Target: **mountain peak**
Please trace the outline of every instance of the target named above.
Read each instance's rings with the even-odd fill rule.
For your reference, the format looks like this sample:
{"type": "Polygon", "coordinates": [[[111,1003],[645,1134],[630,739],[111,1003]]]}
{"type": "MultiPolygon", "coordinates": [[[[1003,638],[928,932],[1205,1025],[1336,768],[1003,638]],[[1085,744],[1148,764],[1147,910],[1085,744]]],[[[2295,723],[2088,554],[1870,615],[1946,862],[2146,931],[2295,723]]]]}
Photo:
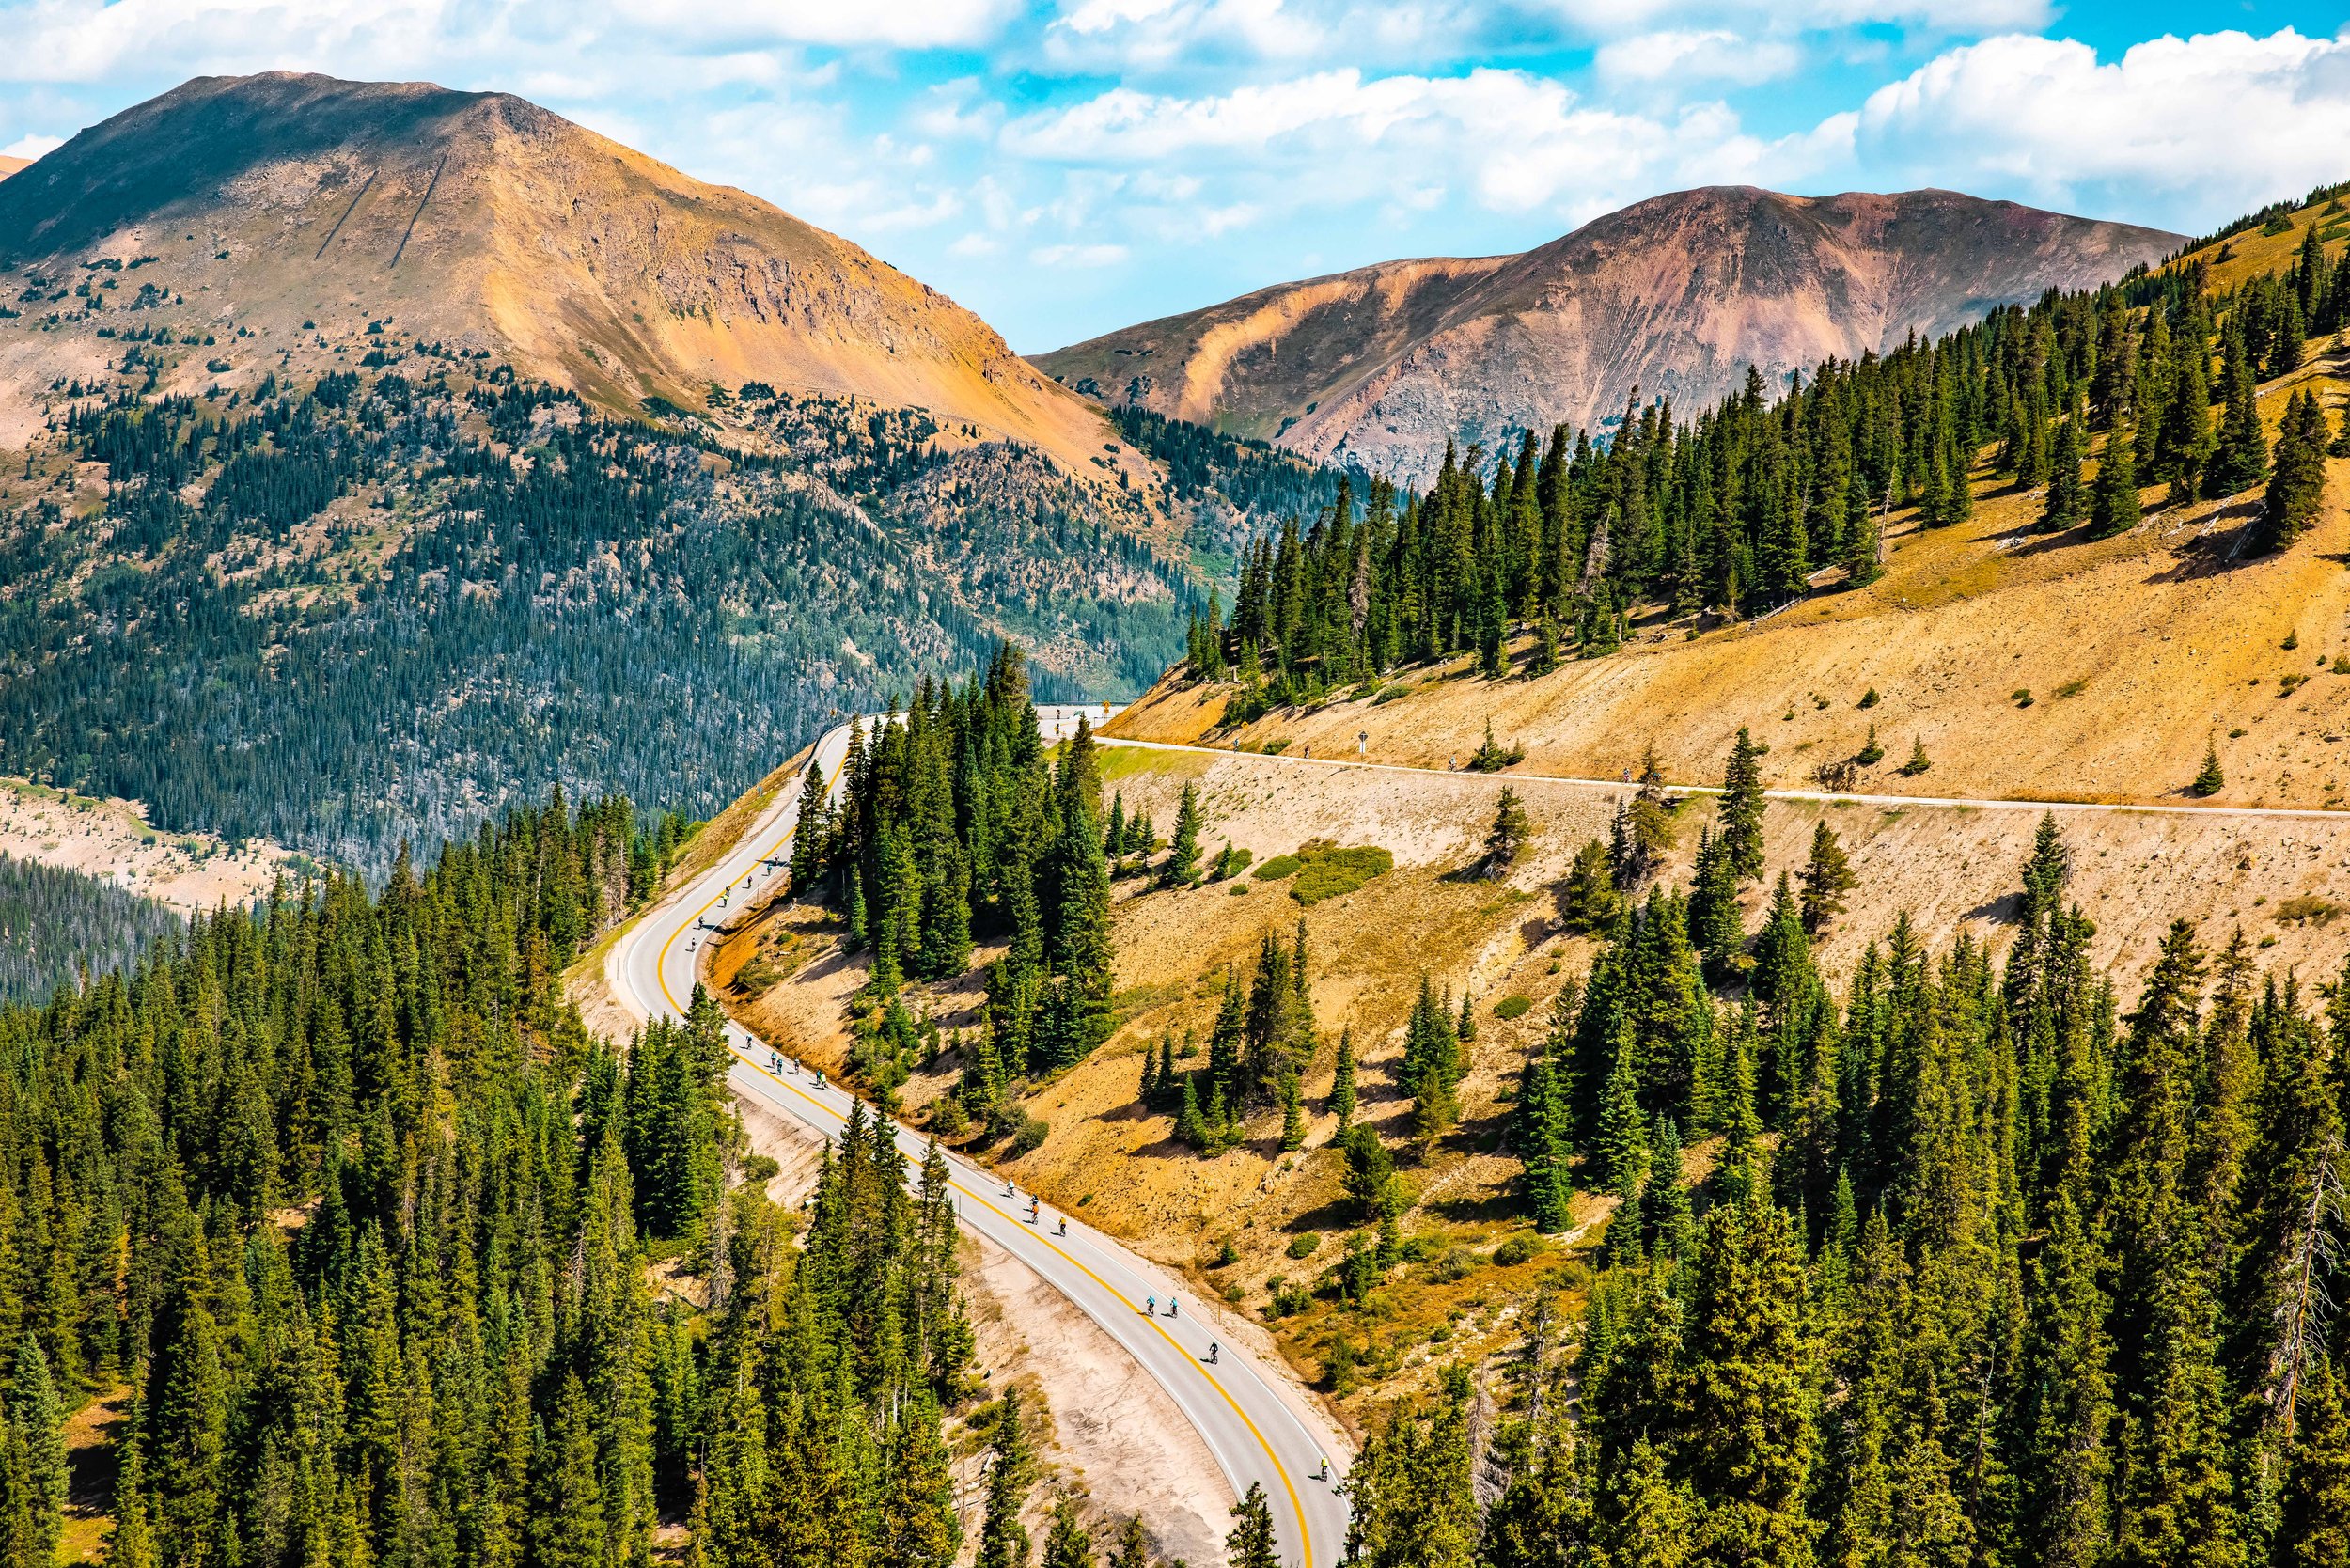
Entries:
{"type": "Polygon", "coordinates": [[[1272,439],[1316,459],[1426,481],[1451,438],[1497,443],[1561,422],[1591,430],[1622,413],[1634,390],[1689,407],[1734,391],[1752,363],[1773,384],[1830,356],[1852,357],[1960,326],[1995,306],[2105,281],[2175,249],[2178,236],[1936,190],[1801,196],[1749,186],[1711,186],[1651,196],[1519,256],[1400,260],[1259,290],[1224,304],[1141,324],[1039,357],[1039,363],[1077,391],[1272,439]]]}
{"type": "MultiPolygon", "coordinates": [[[[239,77],[200,77],[86,130],[0,189],[0,265],[63,273],[95,258],[154,259],[150,278],[204,306],[221,329],[260,337],[270,357],[294,369],[375,321],[399,335],[481,352],[621,408],[656,395],[692,405],[710,384],[753,382],[918,408],[1040,446],[1077,467],[1101,447],[1099,415],[1029,368],[979,319],[858,247],[739,190],[704,183],[517,97],[415,83],[359,83],[283,71],[239,77]]],[[[85,333],[49,333],[36,353],[40,384],[102,359],[85,333]]]]}

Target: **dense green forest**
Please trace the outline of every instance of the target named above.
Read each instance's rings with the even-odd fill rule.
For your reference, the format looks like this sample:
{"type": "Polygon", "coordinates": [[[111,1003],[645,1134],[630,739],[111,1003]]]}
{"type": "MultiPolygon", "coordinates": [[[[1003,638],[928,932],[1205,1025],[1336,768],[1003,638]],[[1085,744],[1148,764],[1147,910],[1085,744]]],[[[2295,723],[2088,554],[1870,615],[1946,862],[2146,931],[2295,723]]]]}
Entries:
{"type": "Polygon", "coordinates": [[[856,1063],[865,1080],[885,1097],[906,1079],[920,1042],[897,993],[907,979],[949,979],[968,968],[975,939],[1005,941],[1009,950],[988,967],[987,1027],[972,1047],[968,1090],[952,1104],[987,1123],[1017,1113],[1011,1085],[1016,1075],[1052,1074],[1083,1058],[1108,1036],[1115,957],[1109,925],[1111,838],[1103,822],[1098,751],[1086,720],[1052,759],[1042,744],[1021,652],[1005,646],[963,687],[923,683],[905,712],[852,733],[838,803],[829,806],[814,769],[807,776],[791,868],[793,890],[829,902],[846,916],[851,942],[872,953],[868,989],[885,1011],[866,1023],[856,1063]]]}
{"type": "MultiPolygon", "coordinates": [[[[1073,654],[1062,667],[1108,690],[1146,683],[1178,649],[1192,579],[1032,453],[935,449],[927,416],[749,388],[725,411],[772,455],[719,452],[702,425],[683,432],[601,419],[565,392],[432,359],[222,397],[148,399],[135,348],[106,384],[55,387],[55,430],[0,491],[0,769],[147,802],[161,823],[273,838],[380,876],[400,846],[464,835],[516,792],[619,793],[707,817],[841,713],[877,709],[885,694],[975,668],[1005,635],[1073,654]],[[108,481],[98,527],[75,519],[73,479],[57,455],[102,465],[108,481]]],[[[1039,689],[1053,698],[1083,695],[1072,675],[1040,669],[1039,689]]]]}
{"type": "MultiPolygon", "coordinates": [[[[1400,665],[1473,651],[1489,675],[1510,669],[1514,634],[1530,626],[1537,671],[1568,655],[1597,656],[1615,651],[1636,609],[1678,619],[1772,610],[1810,590],[1815,581],[1871,582],[1880,572],[1880,529],[1891,510],[1913,505],[1927,526],[1954,524],[1972,514],[1975,483],[1986,475],[2022,491],[2044,490],[2044,526],[2100,539],[2138,522],[2142,486],[2167,483],[2169,499],[2233,495],[2272,480],[2271,448],[2254,406],[2258,383],[2298,368],[2307,340],[2350,324],[2350,266],[2329,260],[2310,222],[2296,259],[2286,271],[2212,295],[2201,264],[2005,308],[1932,343],[1914,338],[1885,355],[1824,363],[1775,399],[1758,374],[1722,405],[1684,419],[1663,402],[1629,406],[1612,436],[1525,431],[1515,451],[1449,453],[1428,494],[1402,495],[1380,480],[1348,480],[1327,504],[1261,535],[1246,549],[1229,619],[1195,621],[1188,651],[1194,671],[1216,680],[1234,674],[1252,689],[1234,715],[1314,696],[1400,665]]],[[[2273,479],[2254,533],[2258,548],[2289,547],[2314,517],[2323,490],[2311,482],[2325,451],[2345,449],[2312,397],[2295,409],[2276,444],[2273,479]]]]}
{"type": "Polygon", "coordinates": [[[154,943],[182,932],[185,920],[166,906],[105,881],[0,853],[0,1004],[45,1000],[59,984],[118,970],[138,960],[154,943]]]}
{"type": "MultiPolygon", "coordinates": [[[[2350,1403],[2326,1337],[2340,1278],[2345,1115],[2350,1113],[2350,967],[2331,985],[2257,969],[2249,941],[2174,923],[2128,1010],[2089,953],[2095,928],[2065,896],[2070,856],[2049,819],[2025,869],[2004,962],[1968,934],[1936,955],[1902,917],[1836,989],[1811,958],[1853,879],[1833,831],[1821,827],[1800,878],[1782,872],[1750,932],[1736,896],[1760,879],[1762,798],[1743,736],[1689,887],[1650,881],[1646,851],[1672,827],[1650,797],[1579,860],[1575,902],[1605,940],[1586,977],[1567,984],[1521,1074],[1508,1133],[1538,1225],[1564,1229],[1570,1184],[1615,1194],[1578,1337],[1547,1296],[1530,1309],[1510,1417],[1478,1442],[1465,1371],[1380,1421],[1349,1481],[1355,1514],[1346,1560],[1368,1568],[1708,1564],[2340,1564],[2350,1548],[2350,1403]],[[1471,1479],[1478,1462],[1507,1480],[1481,1508],[1471,1479]],[[1702,1147],[1706,1172],[1692,1181],[1684,1151],[1702,1147]]],[[[1390,1259],[1392,1157],[1364,1126],[1347,1135],[1348,1189],[1383,1233],[1357,1235],[1324,1287],[1355,1301],[1390,1259]]],[[[1415,1128],[1447,1090],[1449,1019],[1424,998],[1413,1020],[1415,1128]]]]}
{"type": "Polygon", "coordinates": [[[608,1568],[686,1548],[710,1568],[945,1565],[962,1541],[941,1412],[954,1410],[995,1455],[981,1539],[1007,1550],[1036,1472],[1017,1400],[979,1403],[942,1161],[908,1164],[861,1112],[828,1156],[804,1217],[770,1204],[724,1090],[728,1055],[716,1005],[697,989],[686,1022],[652,1026],[623,1058],[588,1033],[558,990],[563,965],[629,905],[634,838],[621,802],[570,812],[560,804],[509,812],[419,872],[402,856],[379,895],[340,875],[194,924],[144,964],[0,1014],[0,1529],[10,1564],[52,1560],[61,1521],[66,1414],[108,1390],[125,1402],[108,1560],[132,1568],[436,1563],[503,1568],[608,1568]]]}

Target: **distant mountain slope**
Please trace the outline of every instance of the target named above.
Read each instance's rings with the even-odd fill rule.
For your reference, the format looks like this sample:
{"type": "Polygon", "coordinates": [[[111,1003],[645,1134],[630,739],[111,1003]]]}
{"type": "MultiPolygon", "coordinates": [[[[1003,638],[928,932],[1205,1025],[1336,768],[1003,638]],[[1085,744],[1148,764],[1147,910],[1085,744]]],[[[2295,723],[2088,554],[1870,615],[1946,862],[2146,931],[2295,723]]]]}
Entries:
{"type": "Polygon", "coordinates": [[[1774,383],[1829,355],[1852,356],[1958,326],[1996,306],[2107,280],[2176,248],[2180,236],[1935,191],[1806,198],[1744,187],[1715,187],[1655,197],[1605,217],[1523,256],[1398,261],[1265,290],[1208,308],[1141,324],[1038,357],[1055,377],[1087,394],[1266,438],[1317,459],[1425,480],[1450,436],[1493,441],[1562,420],[1588,429],[1620,415],[1635,389],[1689,409],[1734,390],[1751,361],[1774,383]]]}
{"type": "MultiPolygon", "coordinates": [[[[331,344],[380,321],[398,334],[478,350],[618,407],[652,395],[692,405],[710,383],[753,382],[917,408],[1035,444],[1076,466],[1102,450],[1100,416],[1027,366],[978,317],[854,245],[740,191],[702,183],[515,97],[273,72],[245,78],[199,78],[86,131],[40,161],[38,174],[0,186],[0,264],[70,281],[93,258],[157,259],[141,277],[201,306],[213,331],[258,334],[270,360],[331,359],[331,344]]],[[[0,379],[23,392],[103,358],[86,332],[55,332],[0,351],[0,379]]],[[[207,373],[190,365],[180,379],[199,390],[207,373]]]]}
{"type": "Polygon", "coordinates": [[[4,180],[29,165],[31,161],[4,155],[0,155],[0,180],[4,180]]]}

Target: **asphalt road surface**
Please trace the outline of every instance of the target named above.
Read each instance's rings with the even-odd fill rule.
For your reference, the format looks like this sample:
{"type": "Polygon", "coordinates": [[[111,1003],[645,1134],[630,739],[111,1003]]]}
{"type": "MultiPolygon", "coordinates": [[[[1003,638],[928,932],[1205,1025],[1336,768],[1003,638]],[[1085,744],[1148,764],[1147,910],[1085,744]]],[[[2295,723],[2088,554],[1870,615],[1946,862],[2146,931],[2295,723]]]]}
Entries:
{"type": "MultiPolygon", "coordinates": [[[[1338,1560],[1348,1513],[1335,1466],[1325,1475],[1315,1432],[1292,1402],[1303,1396],[1230,1341],[1216,1345],[1214,1325],[1169,1295],[1169,1277],[1070,1215],[1046,1208],[960,1157],[948,1157],[961,1224],[1021,1261],[1089,1315],[1166,1391],[1197,1430],[1238,1496],[1253,1482],[1264,1487],[1287,1566],[1315,1568],[1338,1560]]],[[[620,1004],[641,1018],[682,1016],[695,982],[702,948],[728,920],[742,916],[788,865],[801,787],[788,783],[733,850],[696,882],[674,890],[624,933],[610,950],[605,968],[620,1004]]],[[[729,1020],[730,1086],[737,1094],[837,1141],[854,1100],[840,1086],[796,1066],[729,1020]]],[[[823,735],[811,761],[835,787],[850,732],[845,725],[823,735]]],[[[1102,722],[1103,709],[1044,708],[1039,713],[1048,742],[1068,732],[1081,711],[1102,722]]],[[[901,1125],[899,1145],[917,1168],[927,1139],[901,1125]]]]}

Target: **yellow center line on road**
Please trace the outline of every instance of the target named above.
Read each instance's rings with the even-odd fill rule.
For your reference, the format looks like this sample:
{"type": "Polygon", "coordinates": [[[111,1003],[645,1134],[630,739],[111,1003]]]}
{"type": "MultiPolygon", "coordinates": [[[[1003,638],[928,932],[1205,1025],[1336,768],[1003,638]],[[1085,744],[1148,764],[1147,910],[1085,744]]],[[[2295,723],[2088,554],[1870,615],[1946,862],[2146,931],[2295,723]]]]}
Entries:
{"type": "MultiPolygon", "coordinates": [[[[1261,1431],[1217,1377],[1212,1374],[1161,1325],[1153,1313],[1150,1322],[1154,1331],[1207,1381],[1256,1439],[1280,1481],[1295,1517],[1306,1568],[1314,1568],[1310,1533],[1295,1484],[1261,1431]]],[[[1056,1246],[1040,1232],[1031,1239],[1051,1250],[1113,1297],[1124,1300],[1123,1294],[1079,1260],[1056,1246]]],[[[743,1056],[738,1060],[831,1117],[838,1115],[830,1107],[750,1058],[743,1056]]],[[[682,1017],[685,1012],[666,984],[666,966],[671,945],[686,926],[682,926],[666,940],[656,957],[656,980],[673,1011],[682,1017]]],[[[950,1181],[950,1186],[1016,1226],[1025,1223],[995,1205],[989,1198],[950,1181]]],[[[760,860],[773,859],[795,839],[797,819],[760,860]]],[[[725,894],[714,894],[690,917],[688,923],[697,922],[725,894]]],[[[827,797],[840,772],[837,767],[827,785],[827,797]]],[[[730,891],[733,880],[729,876],[725,886],[730,891]]]]}

